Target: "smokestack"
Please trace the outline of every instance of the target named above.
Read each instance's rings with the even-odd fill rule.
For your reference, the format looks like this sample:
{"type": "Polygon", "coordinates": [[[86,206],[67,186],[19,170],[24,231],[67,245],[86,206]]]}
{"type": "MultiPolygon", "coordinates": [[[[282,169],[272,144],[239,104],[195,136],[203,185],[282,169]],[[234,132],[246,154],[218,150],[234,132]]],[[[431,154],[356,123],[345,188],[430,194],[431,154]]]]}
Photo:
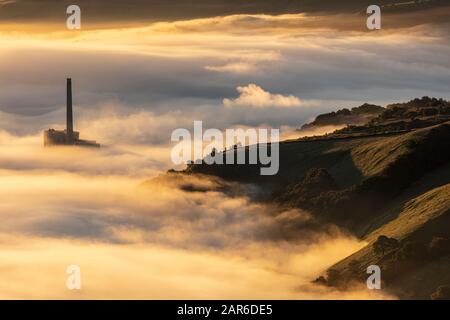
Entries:
{"type": "Polygon", "coordinates": [[[67,138],[68,142],[72,142],[73,140],[73,121],[72,100],[72,91],[71,78],[67,78],[67,90],[66,115],[66,119],[67,121],[66,126],[67,138]]]}

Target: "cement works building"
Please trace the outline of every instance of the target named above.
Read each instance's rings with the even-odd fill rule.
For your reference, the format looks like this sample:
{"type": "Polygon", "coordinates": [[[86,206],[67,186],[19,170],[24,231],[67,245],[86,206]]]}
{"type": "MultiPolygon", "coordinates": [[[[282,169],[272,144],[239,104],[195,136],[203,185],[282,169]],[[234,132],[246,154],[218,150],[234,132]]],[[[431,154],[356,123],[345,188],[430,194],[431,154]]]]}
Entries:
{"type": "Polygon", "coordinates": [[[72,98],[72,83],[70,78],[67,79],[67,93],[66,116],[66,130],[59,130],[51,129],[44,131],[44,147],[55,146],[74,146],[91,147],[98,148],[101,146],[96,141],[86,140],[79,139],[79,132],[73,130],[73,121],[72,98]]]}

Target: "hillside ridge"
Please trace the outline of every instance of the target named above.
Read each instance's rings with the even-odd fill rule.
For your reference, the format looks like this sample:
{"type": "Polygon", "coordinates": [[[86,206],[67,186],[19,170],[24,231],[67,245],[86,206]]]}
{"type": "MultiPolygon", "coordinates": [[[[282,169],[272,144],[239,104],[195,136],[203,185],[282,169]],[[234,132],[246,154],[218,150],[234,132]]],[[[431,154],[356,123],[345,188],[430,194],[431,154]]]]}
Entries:
{"type": "Polygon", "coordinates": [[[366,276],[365,267],[371,264],[379,264],[383,272],[383,285],[387,293],[403,298],[419,298],[424,299],[442,297],[450,283],[450,278],[447,274],[437,274],[436,271],[450,267],[450,177],[450,104],[447,100],[424,97],[407,102],[388,105],[383,111],[366,123],[358,126],[350,126],[328,135],[280,142],[280,170],[276,176],[259,176],[259,165],[215,165],[195,164],[188,167],[182,174],[205,174],[240,183],[249,183],[259,186],[265,195],[260,201],[273,203],[283,208],[298,208],[310,212],[316,220],[324,224],[332,223],[348,231],[369,244],[364,248],[332,267],[322,276],[315,280],[316,284],[346,289],[353,283],[362,281],[366,276]],[[426,285],[422,282],[407,283],[409,278],[425,276],[430,278],[426,285]]]}

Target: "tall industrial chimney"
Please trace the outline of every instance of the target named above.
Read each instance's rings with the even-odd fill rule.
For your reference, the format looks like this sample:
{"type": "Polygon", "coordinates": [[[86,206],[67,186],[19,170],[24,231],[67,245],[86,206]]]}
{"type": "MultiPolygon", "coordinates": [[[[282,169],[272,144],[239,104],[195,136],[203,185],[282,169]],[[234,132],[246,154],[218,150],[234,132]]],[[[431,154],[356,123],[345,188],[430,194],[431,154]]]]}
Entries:
{"type": "Polygon", "coordinates": [[[67,140],[68,144],[73,142],[73,121],[72,100],[72,93],[71,78],[67,78],[67,100],[66,104],[67,108],[66,113],[66,121],[67,119],[66,128],[67,140]]]}

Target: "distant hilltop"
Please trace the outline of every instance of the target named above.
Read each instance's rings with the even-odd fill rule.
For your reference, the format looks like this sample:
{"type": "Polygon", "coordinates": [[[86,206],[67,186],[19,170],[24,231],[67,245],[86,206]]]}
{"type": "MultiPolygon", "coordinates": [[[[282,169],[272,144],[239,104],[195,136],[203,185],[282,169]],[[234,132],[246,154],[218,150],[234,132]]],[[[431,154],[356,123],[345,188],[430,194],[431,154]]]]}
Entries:
{"type": "Polygon", "coordinates": [[[376,117],[370,120],[367,124],[361,125],[349,125],[342,129],[336,131],[333,133],[337,135],[348,134],[377,134],[389,132],[408,131],[416,129],[428,127],[442,123],[450,120],[450,102],[443,99],[431,98],[426,96],[421,98],[417,98],[405,103],[397,103],[387,105],[385,110],[376,117]]]}
{"type": "Polygon", "coordinates": [[[404,103],[396,103],[387,105],[386,108],[377,105],[365,104],[350,110],[345,108],[337,111],[320,115],[312,122],[304,125],[297,131],[300,133],[328,126],[344,126],[344,127],[324,136],[303,137],[302,140],[342,138],[360,136],[403,132],[439,124],[450,120],[450,102],[443,99],[431,98],[426,96],[421,98],[417,98],[404,103]]]}
{"type": "Polygon", "coordinates": [[[93,147],[98,148],[101,146],[96,141],[86,140],[79,139],[79,132],[73,130],[73,121],[72,98],[72,83],[70,78],[67,79],[67,94],[66,117],[66,130],[59,130],[51,129],[44,131],[44,147],[55,146],[71,146],[93,147]]]}
{"type": "Polygon", "coordinates": [[[313,122],[309,123],[303,125],[299,131],[313,129],[320,126],[330,126],[349,125],[364,124],[381,114],[385,109],[380,106],[366,103],[358,107],[355,107],[351,109],[344,108],[337,111],[323,114],[317,116],[313,122]]]}

